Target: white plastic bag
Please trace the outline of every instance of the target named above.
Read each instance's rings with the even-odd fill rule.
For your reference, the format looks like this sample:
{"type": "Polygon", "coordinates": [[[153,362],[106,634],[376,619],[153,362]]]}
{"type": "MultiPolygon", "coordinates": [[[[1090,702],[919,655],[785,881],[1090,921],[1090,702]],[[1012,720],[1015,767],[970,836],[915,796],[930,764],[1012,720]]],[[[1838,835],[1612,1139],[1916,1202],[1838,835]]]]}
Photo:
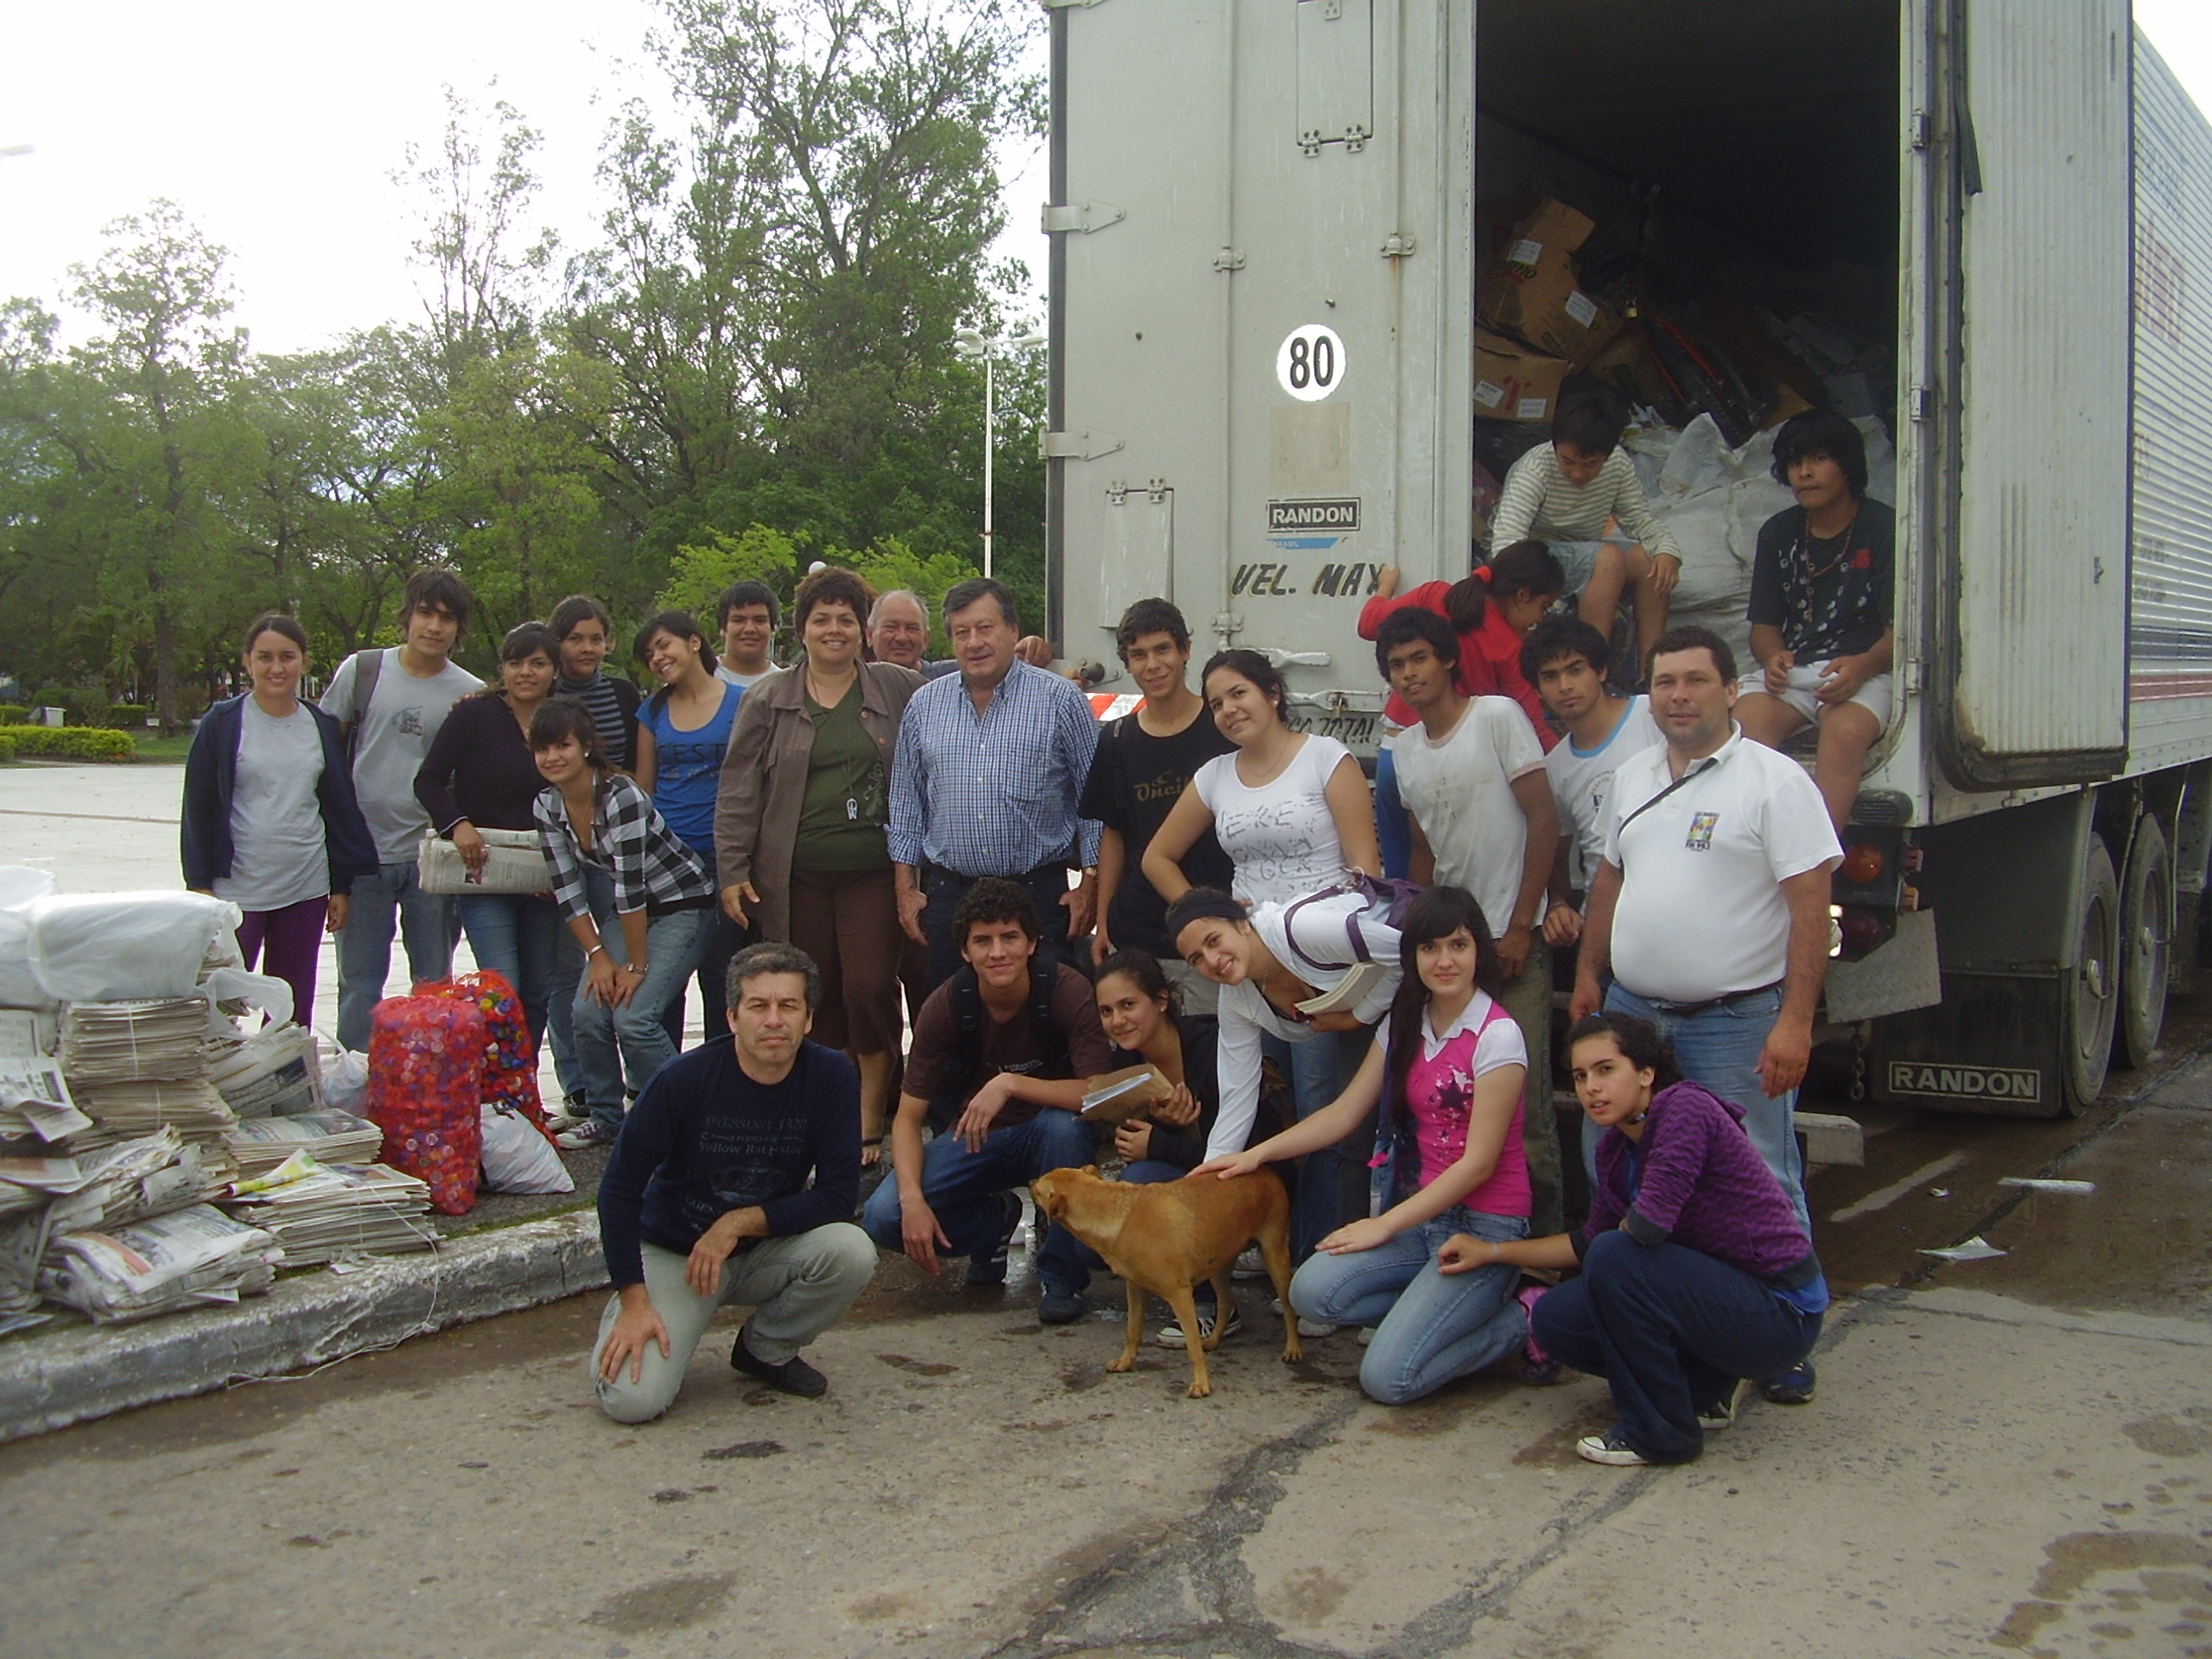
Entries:
{"type": "Polygon", "coordinates": [[[368,1058],[359,1052],[340,1049],[334,1058],[324,1064],[321,1072],[322,1090],[328,1109],[365,1117],[368,1083],[368,1058]]]}
{"type": "Polygon", "coordinates": [[[172,998],[194,995],[209,945],[219,931],[234,931],[242,920],[238,906],[204,894],[171,891],[53,895],[35,899],[29,906],[29,952],[31,972],[48,995],[66,1001],[110,1001],[172,998]]]}
{"type": "Polygon", "coordinates": [[[54,894],[57,884],[48,873],[22,866],[0,866],[0,1006],[46,1008],[55,1001],[34,978],[28,961],[31,903],[54,894]]]}
{"type": "Polygon", "coordinates": [[[521,1114],[505,1103],[486,1103],[481,1108],[483,1190],[497,1192],[540,1195],[573,1192],[574,1180],[548,1138],[521,1114]]]}

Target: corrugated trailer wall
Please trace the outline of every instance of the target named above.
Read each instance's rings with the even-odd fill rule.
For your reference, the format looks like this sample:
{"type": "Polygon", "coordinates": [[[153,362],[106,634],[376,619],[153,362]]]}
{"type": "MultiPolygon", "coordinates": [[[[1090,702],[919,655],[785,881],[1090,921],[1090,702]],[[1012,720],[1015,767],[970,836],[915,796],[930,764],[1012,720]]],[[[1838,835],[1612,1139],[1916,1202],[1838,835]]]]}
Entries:
{"type": "Polygon", "coordinates": [[[2129,673],[2132,710],[2130,771],[2142,771],[2200,758],[2212,749],[2212,130],[2151,44],[2139,35],[2136,42],[2135,123],[2135,254],[2133,568],[2129,673]]]}

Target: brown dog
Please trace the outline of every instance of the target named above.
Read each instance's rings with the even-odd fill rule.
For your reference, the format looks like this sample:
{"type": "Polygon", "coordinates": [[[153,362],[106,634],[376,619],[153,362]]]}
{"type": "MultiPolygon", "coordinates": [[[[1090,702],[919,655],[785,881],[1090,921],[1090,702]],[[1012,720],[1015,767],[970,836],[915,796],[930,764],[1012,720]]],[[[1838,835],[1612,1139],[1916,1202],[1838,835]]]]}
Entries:
{"type": "Polygon", "coordinates": [[[1289,1300],[1288,1201],[1282,1183],[1265,1171],[1225,1181],[1213,1179],[1141,1185],[1103,1179],[1095,1166],[1052,1170],[1033,1182],[1031,1190],[1040,1213],[1098,1253],[1125,1285],[1129,1308],[1125,1350],[1105,1368],[1116,1373],[1131,1370],[1141,1344],[1147,1292],[1166,1300],[1179,1319],[1193,1370],[1188,1396],[1203,1398],[1211,1392],[1205,1351],[1217,1344],[1230,1303],[1230,1268],[1247,1243],[1257,1240],[1283,1309],[1286,1329],[1285,1363],[1301,1357],[1302,1351],[1289,1300]],[[1210,1280],[1220,1310],[1214,1332],[1202,1343],[1192,1289],[1210,1280]]]}

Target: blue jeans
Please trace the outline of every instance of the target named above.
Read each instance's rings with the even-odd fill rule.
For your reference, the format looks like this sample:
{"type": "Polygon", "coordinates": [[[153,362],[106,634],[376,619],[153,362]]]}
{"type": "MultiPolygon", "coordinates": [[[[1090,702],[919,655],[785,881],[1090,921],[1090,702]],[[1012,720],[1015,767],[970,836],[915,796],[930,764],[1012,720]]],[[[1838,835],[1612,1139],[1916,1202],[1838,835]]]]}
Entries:
{"type": "MultiPolygon", "coordinates": [[[[1063,1228],[1052,1227],[1039,1253],[1039,1280],[1063,1290],[1078,1293],[1087,1287],[1091,1272],[1104,1269],[1104,1262],[1098,1253],[1063,1228]]],[[[1155,1160],[1144,1160],[1124,1166],[1119,1179],[1131,1185],[1159,1184],[1182,1179],[1187,1172],[1182,1166],[1155,1160]]],[[[1196,1289],[1200,1300],[1211,1306],[1213,1295],[1210,1284],[1196,1289]]]]}
{"type": "MultiPolygon", "coordinates": [[[[1374,1119],[1371,1111],[1362,1126],[1338,1145],[1305,1154],[1299,1166],[1292,1192],[1291,1244],[1294,1266],[1304,1262],[1319,1240],[1347,1221],[1367,1213],[1367,1159],[1372,1149],[1374,1119]]],[[[1349,1033],[1319,1033],[1295,1043],[1263,1033],[1262,1055],[1274,1058],[1291,1087],[1295,1121],[1302,1121],[1332,1103],[1356,1073],[1373,1035],[1364,1029],[1349,1033]]]]}
{"type": "MultiPolygon", "coordinates": [[[[547,1029],[558,1084],[564,1100],[583,1099],[587,1092],[587,1081],[576,1052],[573,1032],[573,1004],[583,972],[585,952],[563,918],[559,931],[549,995],[547,1029]]],[[[582,867],[588,903],[595,918],[612,913],[613,891],[611,874],[588,862],[582,867]]]]}
{"type": "Polygon", "coordinates": [[[372,1009],[385,994],[396,928],[404,939],[410,982],[416,983],[448,978],[460,929],[453,895],[428,893],[420,887],[416,863],[410,860],[381,865],[376,872],[356,877],[350,894],[347,922],[335,938],[339,982],[337,1036],[343,1048],[365,1052],[368,1045],[372,1009]]]}
{"type": "Polygon", "coordinates": [[[1374,812],[1384,875],[1395,879],[1409,879],[1412,843],[1409,816],[1402,801],[1395,779],[1394,756],[1387,746],[1378,748],[1373,788],[1374,812]]]}
{"type": "Polygon", "coordinates": [[[479,967],[500,973],[514,988],[522,1003],[534,1046],[543,1038],[549,1019],[549,1001],[554,988],[559,940],[569,934],[556,904],[550,898],[518,894],[463,894],[456,901],[461,921],[479,967]]]}
{"type": "MultiPolygon", "coordinates": [[[[989,1131],[982,1147],[972,1152],[955,1135],[942,1133],[925,1146],[920,1190],[950,1247],[943,1253],[952,1257],[987,1256],[997,1247],[1005,1217],[996,1195],[1022,1188],[1039,1176],[1056,1168],[1084,1166],[1096,1160],[1093,1131],[1073,1113],[1046,1107],[1025,1122],[989,1131]]],[[[898,1179],[886,1179],[866,1201],[861,1227],[880,1248],[896,1251],[904,1249],[898,1179]]],[[[1045,1287],[1073,1293],[1081,1287],[1051,1276],[1064,1256],[1048,1236],[1038,1255],[1039,1281],[1045,1287]]]]}
{"type": "Polygon", "coordinates": [[[1291,1305],[1300,1316],[1323,1323],[1374,1326],[1376,1332],[1360,1362],[1363,1390],[1381,1404],[1397,1405],[1421,1398],[1451,1380],[1479,1370],[1522,1344],[1528,1326],[1516,1295],[1520,1269],[1503,1262],[1449,1276],[1437,1268],[1437,1250],[1455,1233],[1500,1243],[1526,1238],[1529,1218],[1494,1215],[1456,1206],[1370,1250],[1336,1255],[1315,1254],[1299,1268],[1291,1283],[1291,1305]]]}
{"type": "MultiPolygon", "coordinates": [[[[1690,1014],[1674,1012],[1635,994],[1616,982],[1606,994],[1605,1008],[1649,1020],[1672,1046],[1683,1075],[1744,1109],[1745,1134],[1792,1204],[1801,1225],[1811,1235],[1802,1160],[1794,1129],[1795,1089],[1777,1098],[1767,1096],[1755,1068],[1783,1003],[1780,989],[1764,992],[1690,1014]]],[[[1593,1160],[1592,1127],[1585,1116],[1586,1165],[1593,1160]]]]}
{"type": "Polygon", "coordinates": [[[1611,1230],[1592,1241],[1579,1276],[1545,1294],[1536,1303],[1531,1325],[1537,1342],[1554,1357],[1579,1370],[1607,1378],[1622,1432],[1633,1448],[1654,1463],[1694,1460],[1703,1449],[1698,1412],[1729,1396],[1738,1379],[1777,1376],[1808,1356],[1819,1336],[1822,1316],[1800,1313],[1751,1274],[1700,1252],[1669,1243],[1645,1248],[1624,1233],[1611,1230]]]}
{"type": "MultiPolygon", "coordinates": [[[[620,1129],[623,1118],[626,1077],[629,1093],[638,1093],[677,1052],[665,1030],[664,1017],[669,1001],[680,998],[711,927],[714,912],[705,908],[674,911],[650,920],[646,936],[647,973],[622,1007],[610,1009],[590,996],[588,977],[581,980],[573,995],[572,1025],[590,1118],[611,1133],[620,1129]]],[[[602,944],[617,964],[627,963],[624,932],[610,902],[605,912],[595,914],[602,944]]]]}

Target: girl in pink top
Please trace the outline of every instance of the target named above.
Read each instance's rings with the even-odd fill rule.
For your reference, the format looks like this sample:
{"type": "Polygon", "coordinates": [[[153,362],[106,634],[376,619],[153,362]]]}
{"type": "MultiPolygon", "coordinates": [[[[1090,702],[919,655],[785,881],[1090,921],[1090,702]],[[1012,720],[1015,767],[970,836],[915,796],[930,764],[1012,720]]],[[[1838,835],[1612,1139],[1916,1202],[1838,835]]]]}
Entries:
{"type": "Polygon", "coordinates": [[[1446,1275],[1439,1270],[1438,1249],[1457,1233],[1503,1243],[1526,1238],[1532,1201],[1522,1140],[1527,1052],[1522,1033],[1497,1001],[1491,934],[1478,903],[1465,890],[1446,887],[1426,891],[1408,908],[1401,928],[1403,979],[1395,1004],[1356,1076],[1338,1098],[1289,1129],[1236,1155],[1202,1164],[1192,1177],[1237,1174],[1338,1144],[1388,1102],[1377,1122],[1374,1214],[1326,1235],[1293,1278],[1289,1299],[1301,1319],[1376,1328],[1359,1373],[1363,1390],[1382,1404],[1407,1403],[1522,1346],[1527,1318],[1514,1297],[1519,1270],[1504,1266],[1446,1275]]]}

